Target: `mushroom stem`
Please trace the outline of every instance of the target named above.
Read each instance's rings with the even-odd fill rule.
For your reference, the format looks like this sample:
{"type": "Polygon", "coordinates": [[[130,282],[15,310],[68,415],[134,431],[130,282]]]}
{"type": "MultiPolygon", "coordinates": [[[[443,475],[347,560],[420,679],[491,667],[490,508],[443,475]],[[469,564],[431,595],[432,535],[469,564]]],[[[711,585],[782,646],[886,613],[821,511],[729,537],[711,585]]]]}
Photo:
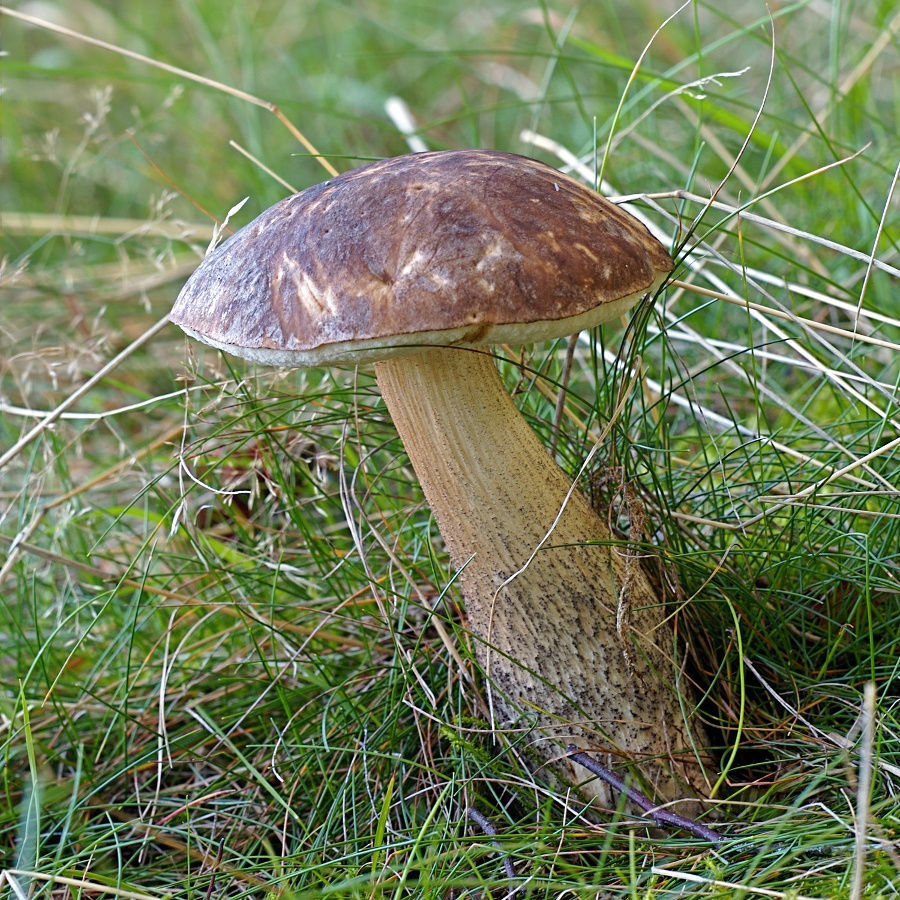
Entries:
{"type": "MultiPolygon", "coordinates": [[[[488,678],[494,710],[501,723],[533,721],[538,731],[533,750],[570,784],[587,780],[587,772],[571,760],[558,758],[565,743],[626,760],[653,796],[667,801],[704,793],[705,779],[692,747],[703,743],[702,726],[684,721],[693,702],[679,702],[678,690],[683,681],[673,661],[673,633],[663,608],[636,560],[628,572],[626,558],[601,519],[553,461],[508,394],[488,353],[449,347],[379,361],[375,367],[379,386],[426,496],[461,581],[470,630],[476,639],[476,655],[488,678]],[[628,581],[631,613],[620,639],[616,625],[619,591],[628,581]]],[[[607,805],[613,799],[606,784],[592,780],[583,790],[607,805]]]]}

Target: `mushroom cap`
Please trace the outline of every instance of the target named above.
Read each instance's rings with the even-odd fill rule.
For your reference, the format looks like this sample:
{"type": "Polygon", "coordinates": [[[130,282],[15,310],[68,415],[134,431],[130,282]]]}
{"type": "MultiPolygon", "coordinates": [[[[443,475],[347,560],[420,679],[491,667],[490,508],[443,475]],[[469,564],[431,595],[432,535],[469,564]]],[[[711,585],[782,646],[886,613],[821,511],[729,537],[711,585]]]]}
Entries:
{"type": "Polygon", "coordinates": [[[566,335],[617,316],[660,283],[674,264],[663,246],[633,217],[572,178],[543,163],[522,156],[490,150],[461,150],[411,154],[368,164],[281,200],[208,255],[185,284],[169,317],[195,338],[239,356],[268,364],[301,365],[372,360],[411,351],[415,345],[467,345],[502,342],[518,344],[566,335]]]}

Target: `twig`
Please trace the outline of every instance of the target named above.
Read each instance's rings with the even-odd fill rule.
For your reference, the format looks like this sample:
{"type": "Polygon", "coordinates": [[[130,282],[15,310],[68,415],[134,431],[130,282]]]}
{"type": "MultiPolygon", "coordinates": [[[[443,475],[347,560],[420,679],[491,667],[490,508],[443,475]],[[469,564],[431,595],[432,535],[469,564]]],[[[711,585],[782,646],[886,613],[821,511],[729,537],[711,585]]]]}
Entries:
{"type": "Polygon", "coordinates": [[[205,900],[211,900],[215,886],[218,867],[222,861],[225,839],[224,837],[220,839],[217,855],[215,862],[215,867],[213,867],[209,885],[207,892],[205,896],[205,900]]]}
{"type": "MultiPolygon", "coordinates": [[[[485,834],[491,837],[496,837],[498,833],[497,829],[490,820],[483,814],[473,807],[467,807],[465,811],[467,817],[478,825],[485,834]]],[[[516,879],[517,875],[513,864],[509,857],[501,849],[501,854],[503,862],[504,871],[508,879],[512,880],[516,879]]],[[[499,848],[499,842],[492,840],[493,845],[499,848]]]]}
{"type": "Polygon", "coordinates": [[[696,836],[714,843],[718,843],[727,840],[726,836],[694,820],[660,808],[641,792],[629,786],[618,776],[573,745],[569,745],[566,749],[567,756],[625,795],[659,824],[682,828],[696,836]]]}

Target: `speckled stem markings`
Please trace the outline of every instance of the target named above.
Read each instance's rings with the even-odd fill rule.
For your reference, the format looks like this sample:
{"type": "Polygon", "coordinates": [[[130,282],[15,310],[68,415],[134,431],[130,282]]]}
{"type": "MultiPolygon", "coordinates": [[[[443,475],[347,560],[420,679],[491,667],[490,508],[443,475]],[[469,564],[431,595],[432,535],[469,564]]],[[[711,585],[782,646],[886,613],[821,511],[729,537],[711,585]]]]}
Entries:
{"type": "MultiPolygon", "coordinates": [[[[615,768],[627,759],[639,770],[652,796],[660,802],[697,796],[709,788],[689,747],[705,745],[699,722],[685,723],[676,692],[671,629],[663,623],[664,613],[643,573],[635,577],[627,660],[616,631],[617,588],[625,578],[625,558],[610,542],[609,528],[576,490],[572,493],[552,534],[527,567],[504,587],[504,581],[520,569],[544,538],[564,505],[570,484],[508,396],[489,354],[463,349],[437,349],[375,363],[379,385],[456,567],[470,560],[460,575],[469,625],[480,662],[489,673],[498,723],[537,721],[533,747],[541,760],[556,759],[570,742],[596,754],[607,751],[606,763],[615,768]]],[[[583,782],[590,774],[569,759],[553,766],[567,783],[583,782]]],[[[585,790],[605,804],[615,803],[608,786],[594,779],[585,790]]]]}

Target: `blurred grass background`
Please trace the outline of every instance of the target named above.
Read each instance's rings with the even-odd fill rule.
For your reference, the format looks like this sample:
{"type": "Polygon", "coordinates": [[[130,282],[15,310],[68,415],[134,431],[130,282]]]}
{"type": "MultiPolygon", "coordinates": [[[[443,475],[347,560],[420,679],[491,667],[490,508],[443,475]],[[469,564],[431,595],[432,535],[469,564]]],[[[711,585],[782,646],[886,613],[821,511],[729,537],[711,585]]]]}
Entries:
{"type": "MultiPolygon", "coordinates": [[[[764,306],[760,312],[673,287],[624,327],[585,337],[564,386],[564,345],[507,354],[505,380],[549,445],[559,390],[567,402],[556,456],[574,476],[634,370],[639,374],[611,437],[582,486],[627,534],[619,484],[627,477],[646,507],[658,567],[721,758],[717,814],[734,841],[714,850],[682,834],[662,835],[621,809],[588,818],[573,797],[548,789],[525,766],[526,731],[493,742],[473,700],[478,680],[448,562],[368,371],[306,372],[258,370],[189,343],[170,325],[124,359],[0,469],[0,863],[10,896],[65,896],[59,877],[117,896],[504,897],[508,884],[498,848],[464,820],[467,804],[491,816],[519,873],[517,896],[741,896],[724,882],[776,896],[891,896],[898,892],[898,633],[898,326],[896,185],[899,16],[892,2],[793,2],[689,4],[657,35],[632,82],[636,60],[675,5],[655,0],[582,4],[218,3],[211,0],[121,4],[41,0],[13,10],[274,102],[338,170],[409,149],[384,107],[391,95],[404,99],[430,149],[485,145],[567,164],[566,149],[619,194],[669,194],[636,203],[686,260],[678,277],[764,306]],[[703,207],[678,190],[706,197],[724,180],[717,200],[764,217],[762,223],[703,207]],[[865,717],[863,683],[876,684],[875,712],[865,717]],[[870,804],[858,791],[872,777],[870,804]]],[[[247,222],[288,190],[249,155],[298,190],[326,174],[269,109],[70,36],[3,15],[0,239],[0,454],[163,316],[209,242],[212,222],[249,197],[229,226],[247,222]]]]}

